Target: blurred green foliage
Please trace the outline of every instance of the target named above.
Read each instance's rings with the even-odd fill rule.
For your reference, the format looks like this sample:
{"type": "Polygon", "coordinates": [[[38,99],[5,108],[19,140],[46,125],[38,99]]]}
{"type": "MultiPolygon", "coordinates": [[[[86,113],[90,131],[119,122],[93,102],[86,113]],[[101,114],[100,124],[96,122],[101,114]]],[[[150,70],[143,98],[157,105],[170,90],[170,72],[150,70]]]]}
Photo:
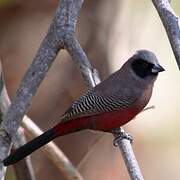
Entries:
{"type": "Polygon", "coordinates": [[[172,5],[177,15],[180,16],[180,1],[178,0],[173,0],[172,3],[172,5]]]}
{"type": "Polygon", "coordinates": [[[7,167],[7,171],[5,180],[16,180],[16,178],[12,167],[8,168],[7,167]]]}
{"type": "Polygon", "coordinates": [[[16,0],[0,0],[0,7],[8,6],[13,4],[15,1],[16,0]]]}

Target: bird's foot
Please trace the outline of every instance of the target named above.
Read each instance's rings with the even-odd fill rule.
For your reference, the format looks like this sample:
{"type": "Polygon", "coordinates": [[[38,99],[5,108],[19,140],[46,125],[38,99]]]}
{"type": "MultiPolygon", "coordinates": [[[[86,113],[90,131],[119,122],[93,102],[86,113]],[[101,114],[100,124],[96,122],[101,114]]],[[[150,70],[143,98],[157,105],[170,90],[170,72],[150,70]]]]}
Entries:
{"type": "Polygon", "coordinates": [[[111,132],[114,134],[115,138],[113,142],[114,146],[116,146],[117,147],[119,143],[119,141],[124,140],[122,139],[126,139],[130,141],[130,143],[133,143],[133,138],[129,133],[125,132],[122,128],[117,128],[119,129],[115,129],[111,132]]]}

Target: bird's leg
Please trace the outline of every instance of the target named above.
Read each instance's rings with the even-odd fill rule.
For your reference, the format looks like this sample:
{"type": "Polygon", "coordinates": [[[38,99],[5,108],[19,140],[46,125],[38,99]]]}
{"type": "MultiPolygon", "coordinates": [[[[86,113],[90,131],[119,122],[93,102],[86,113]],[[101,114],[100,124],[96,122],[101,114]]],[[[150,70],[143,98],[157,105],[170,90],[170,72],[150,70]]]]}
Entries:
{"type": "Polygon", "coordinates": [[[122,129],[123,128],[116,128],[112,130],[113,135],[114,133],[115,138],[113,142],[114,146],[118,147],[116,146],[118,146],[118,142],[122,140],[122,139],[126,139],[130,141],[131,144],[133,141],[133,137],[122,129]]]}

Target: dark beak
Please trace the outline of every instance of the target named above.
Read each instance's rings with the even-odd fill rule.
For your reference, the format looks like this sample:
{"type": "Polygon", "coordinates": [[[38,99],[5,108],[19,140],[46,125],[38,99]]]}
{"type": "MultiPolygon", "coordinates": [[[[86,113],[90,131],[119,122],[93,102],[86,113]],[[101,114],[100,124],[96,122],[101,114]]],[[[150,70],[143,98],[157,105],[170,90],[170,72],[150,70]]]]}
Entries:
{"type": "Polygon", "coordinates": [[[152,73],[156,73],[154,74],[161,72],[165,71],[165,70],[161,65],[157,64],[155,65],[154,65],[152,69],[152,73]]]}

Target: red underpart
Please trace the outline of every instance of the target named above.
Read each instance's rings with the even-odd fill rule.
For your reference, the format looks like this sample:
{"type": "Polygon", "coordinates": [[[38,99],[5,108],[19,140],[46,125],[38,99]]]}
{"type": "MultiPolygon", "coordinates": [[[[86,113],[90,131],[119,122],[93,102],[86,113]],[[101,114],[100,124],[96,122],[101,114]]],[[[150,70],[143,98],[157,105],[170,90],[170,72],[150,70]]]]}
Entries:
{"type": "Polygon", "coordinates": [[[67,122],[58,124],[53,128],[56,135],[57,136],[62,136],[68,134],[85,129],[99,130],[102,131],[110,132],[112,129],[117,128],[125,124],[135,117],[135,116],[143,109],[135,106],[133,107],[124,109],[124,110],[115,111],[101,114],[92,116],[79,118],[67,121],[67,122]]]}

